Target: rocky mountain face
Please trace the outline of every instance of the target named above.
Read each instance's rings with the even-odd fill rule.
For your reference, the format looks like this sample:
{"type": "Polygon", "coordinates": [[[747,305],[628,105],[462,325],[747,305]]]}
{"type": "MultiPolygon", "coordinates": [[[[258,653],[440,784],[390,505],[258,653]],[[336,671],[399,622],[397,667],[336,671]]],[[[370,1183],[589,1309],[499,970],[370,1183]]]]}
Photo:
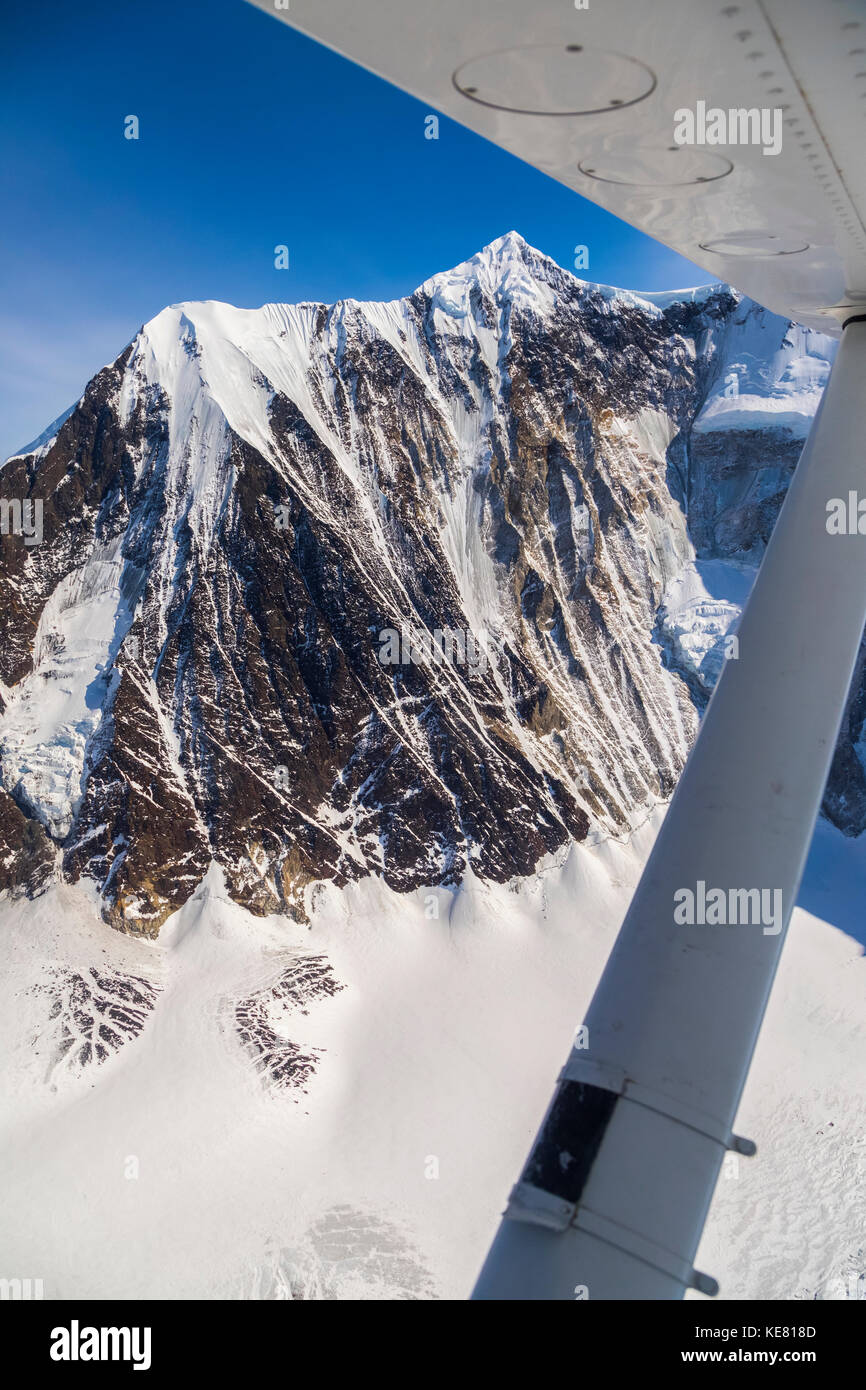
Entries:
{"type": "MultiPolygon", "coordinates": [[[[303,912],[309,884],[379,874],[396,890],[457,881],[468,872],[501,882],[526,873],[568,840],[626,832],[648,804],[670,796],[829,371],[832,342],[782,321],[725,287],[643,297],[580,282],[512,233],[393,304],[269,305],[251,312],[212,302],[171,306],[146,325],[116,361],[98,374],[53,437],[2,467],[0,496],[38,506],[39,541],[8,507],[0,548],[0,838],[0,890],[36,891],[52,873],[93,880],[105,919],[123,930],[153,935],[217,860],[234,898],[255,913],[303,912]]],[[[824,809],[850,835],[866,826],[861,736],[866,696],[857,677],[824,809]]]]}

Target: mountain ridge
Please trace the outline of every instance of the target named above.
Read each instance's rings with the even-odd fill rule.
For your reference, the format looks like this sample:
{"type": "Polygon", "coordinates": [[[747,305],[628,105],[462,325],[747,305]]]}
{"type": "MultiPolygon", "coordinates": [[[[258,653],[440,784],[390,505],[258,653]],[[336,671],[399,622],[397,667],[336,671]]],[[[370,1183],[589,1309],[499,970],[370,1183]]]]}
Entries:
{"type": "MultiPolygon", "coordinates": [[[[662,305],[578,280],[511,232],[453,270],[431,277],[405,300],[233,308],[212,300],[166,307],[98,374],[52,440],[4,465],[4,485],[44,503],[45,541],[27,554],[21,537],[4,537],[0,553],[3,796],[61,852],[64,875],[94,879],[108,922],[153,935],[217,860],[238,900],[253,911],[303,915],[314,882],[378,874],[399,890],[458,880],[468,869],[501,882],[524,874],[570,839],[628,830],[641,810],[670,795],[696,728],[698,711],[719,667],[720,620],[735,622],[735,603],[670,626],[665,595],[701,557],[753,567],[760,557],[829,365],[829,341],[787,324],[720,285],[662,305]],[[495,657],[486,670],[434,659],[427,636],[438,630],[487,639],[495,657]],[[410,660],[392,668],[379,661],[381,632],[408,628],[410,660]],[[732,367],[745,388],[731,421],[725,415],[725,370],[732,367]]],[[[839,819],[849,818],[859,764],[850,739],[839,819]]]]}

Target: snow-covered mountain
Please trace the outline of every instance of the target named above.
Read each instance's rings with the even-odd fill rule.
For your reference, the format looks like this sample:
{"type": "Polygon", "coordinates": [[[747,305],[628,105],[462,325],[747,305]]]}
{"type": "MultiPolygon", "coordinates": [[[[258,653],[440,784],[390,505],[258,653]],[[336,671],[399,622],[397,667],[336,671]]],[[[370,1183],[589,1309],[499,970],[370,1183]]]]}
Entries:
{"type": "MultiPolygon", "coordinates": [[[[307,885],[379,874],[396,889],[459,881],[466,869],[498,882],[531,872],[542,857],[570,841],[625,831],[671,792],[695,731],[697,711],[722,662],[723,643],[768,535],[828,370],[831,342],[785,323],[723,287],[646,298],[582,283],[512,233],[392,304],[268,305],[251,312],[212,302],[171,306],[146,325],[115,363],[98,374],[52,438],[3,467],[3,496],[42,501],[42,544],[7,535],[0,549],[0,753],[5,791],[28,822],[31,847],[7,872],[24,883],[59,846],[64,876],[95,881],[107,920],[152,935],[217,860],[234,899],[256,912],[304,912],[307,885]],[[427,634],[457,633],[487,660],[442,660],[427,634]],[[389,631],[415,659],[384,665],[389,631]]],[[[863,829],[863,769],[847,737],[843,796],[829,806],[846,829],[863,829]]],[[[12,836],[23,834],[15,808],[5,808],[12,836]]]]}
{"type": "MultiPolygon", "coordinates": [[[[44,1277],[47,1297],[465,1297],[614,936],[723,661],[829,369],[834,343],[783,321],[724,286],[643,296],[581,282],[511,233],[401,301],[236,308],[211,302],[165,308],[91,384],[72,411],[0,471],[0,498],[38,504],[41,535],[0,535],[0,1042],[6,1076],[0,1151],[6,1186],[0,1275],[44,1277]]],[[[863,1283],[863,1204],[850,1177],[862,1157],[864,1023],[853,922],[866,880],[862,659],[831,776],[803,908],[795,917],[740,1125],[758,1140],[760,1155],[720,1188],[702,1259],[730,1297],[824,1297],[863,1283]]]]}

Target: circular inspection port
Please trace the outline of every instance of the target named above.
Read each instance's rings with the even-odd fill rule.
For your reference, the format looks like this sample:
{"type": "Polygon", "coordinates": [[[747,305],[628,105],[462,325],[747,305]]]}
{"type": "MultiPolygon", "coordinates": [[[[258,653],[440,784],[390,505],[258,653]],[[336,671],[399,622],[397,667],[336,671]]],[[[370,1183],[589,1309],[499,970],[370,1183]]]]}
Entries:
{"type": "Polygon", "coordinates": [[[762,258],[784,255],[797,254],[809,249],[808,243],[796,238],[759,231],[747,231],[731,234],[699,244],[700,248],[708,252],[726,256],[762,258]]]}
{"type": "Polygon", "coordinates": [[[689,146],[641,146],[631,139],[618,149],[606,144],[604,152],[583,158],[578,165],[580,173],[599,181],[639,189],[673,189],[711,183],[728,175],[734,167],[730,160],[689,146]]]}
{"type": "Polygon", "coordinates": [[[505,50],[469,60],[453,73],[453,85],[468,99],[495,109],[523,115],[556,116],[594,115],[632,105],[648,96],[655,89],[656,79],[652,71],[638,60],[619,53],[575,43],[564,45],[535,45],[505,50]]]}

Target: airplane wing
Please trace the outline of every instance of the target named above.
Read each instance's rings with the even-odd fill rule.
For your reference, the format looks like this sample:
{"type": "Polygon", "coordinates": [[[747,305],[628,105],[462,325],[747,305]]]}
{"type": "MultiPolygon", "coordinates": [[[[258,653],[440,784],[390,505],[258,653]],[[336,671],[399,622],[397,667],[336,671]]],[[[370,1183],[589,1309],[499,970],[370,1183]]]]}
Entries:
{"type": "MultiPolygon", "coordinates": [[[[837,332],[836,322],[866,305],[866,5],[863,0],[745,0],[737,4],[702,0],[588,0],[585,8],[560,0],[318,0],[289,0],[290,9],[275,9],[275,0],[254,0],[257,6],[381,76],[555,178],[778,313],[824,332],[837,332]],[[781,151],[765,154],[766,144],[677,144],[675,112],[696,109],[701,101],[705,111],[779,111],[781,151]]],[[[724,134],[704,121],[694,136],[724,134]]]]}

